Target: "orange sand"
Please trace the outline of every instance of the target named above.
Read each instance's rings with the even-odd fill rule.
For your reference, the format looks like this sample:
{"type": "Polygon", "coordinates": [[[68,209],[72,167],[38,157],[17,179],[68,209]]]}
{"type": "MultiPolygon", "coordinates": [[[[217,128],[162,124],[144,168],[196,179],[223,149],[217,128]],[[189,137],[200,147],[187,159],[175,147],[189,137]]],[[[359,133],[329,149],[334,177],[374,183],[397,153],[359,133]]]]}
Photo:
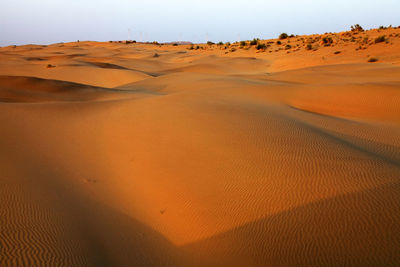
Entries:
{"type": "Polygon", "coordinates": [[[319,41],[313,41],[313,50],[304,49],[308,40],[319,36],[298,36],[274,43],[264,51],[235,44],[228,47],[201,45],[205,49],[189,50],[190,46],[82,42],[43,46],[31,45],[0,48],[0,266],[38,265],[65,266],[163,266],[168,265],[191,266],[321,266],[329,265],[392,266],[400,263],[400,28],[358,33],[330,34],[334,43],[326,47],[319,41]],[[378,35],[387,35],[388,43],[372,43],[378,35]],[[378,58],[378,62],[368,63],[370,57],[378,58]]]}

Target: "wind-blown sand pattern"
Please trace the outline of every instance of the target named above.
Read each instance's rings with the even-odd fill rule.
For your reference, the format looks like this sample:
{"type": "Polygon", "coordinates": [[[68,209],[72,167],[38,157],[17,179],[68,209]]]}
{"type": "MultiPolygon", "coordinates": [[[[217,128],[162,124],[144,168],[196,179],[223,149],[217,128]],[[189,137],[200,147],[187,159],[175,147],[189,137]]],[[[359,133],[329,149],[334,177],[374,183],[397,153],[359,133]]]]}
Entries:
{"type": "Polygon", "coordinates": [[[215,45],[192,51],[189,46],[83,42],[43,46],[31,45],[0,48],[0,266],[334,266],[396,266],[400,262],[400,28],[358,33],[331,34],[334,41],[330,46],[316,45],[317,51],[306,50],[303,39],[319,37],[301,36],[282,40],[282,45],[274,43],[264,51],[232,45],[228,49],[215,45]],[[360,44],[366,35],[371,40],[380,35],[387,35],[387,42],[360,44]],[[345,41],[348,35],[356,36],[356,41],[345,41]],[[379,62],[367,63],[370,57],[377,57],[379,62]],[[289,42],[293,48],[282,49],[289,42]]]}

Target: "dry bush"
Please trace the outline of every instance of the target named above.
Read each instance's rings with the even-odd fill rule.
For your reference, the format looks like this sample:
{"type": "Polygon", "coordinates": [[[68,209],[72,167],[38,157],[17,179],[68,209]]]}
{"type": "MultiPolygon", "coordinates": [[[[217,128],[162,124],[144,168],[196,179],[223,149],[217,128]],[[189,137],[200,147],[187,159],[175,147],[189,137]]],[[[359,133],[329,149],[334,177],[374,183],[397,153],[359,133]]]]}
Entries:
{"type": "Polygon", "coordinates": [[[380,36],[376,38],[375,38],[374,42],[377,43],[385,42],[386,40],[386,39],[385,35],[381,35],[383,36],[380,36]]]}
{"type": "Polygon", "coordinates": [[[365,30],[358,24],[353,25],[351,27],[351,31],[354,32],[362,32],[365,30]]]}
{"type": "Polygon", "coordinates": [[[288,38],[288,34],[286,33],[282,33],[279,35],[279,39],[282,39],[280,40],[288,38]]]}
{"type": "Polygon", "coordinates": [[[258,44],[256,47],[257,50],[265,50],[266,49],[266,45],[264,44],[258,44]]]}
{"type": "Polygon", "coordinates": [[[250,44],[251,46],[258,45],[259,41],[258,37],[257,40],[255,37],[251,42],[250,40],[250,44]]]}

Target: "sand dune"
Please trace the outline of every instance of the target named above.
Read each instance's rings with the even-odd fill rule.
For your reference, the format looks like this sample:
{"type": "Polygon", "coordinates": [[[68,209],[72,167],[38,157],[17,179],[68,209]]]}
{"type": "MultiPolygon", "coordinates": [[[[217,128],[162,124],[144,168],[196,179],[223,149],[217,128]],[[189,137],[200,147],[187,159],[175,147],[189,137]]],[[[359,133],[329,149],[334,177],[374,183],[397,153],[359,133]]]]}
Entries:
{"type": "Polygon", "coordinates": [[[264,51],[232,44],[230,48],[202,45],[203,49],[191,50],[189,46],[84,42],[38,46],[0,47],[0,266],[38,265],[53,266],[307,266],[344,265],[395,266],[400,264],[400,102],[400,28],[355,34],[359,42],[343,41],[348,33],[333,34],[334,43],[328,46],[314,44],[314,50],[306,50],[304,41],[317,35],[293,37],[279,45],[275,41],[264,51]],[[383,34],[388,36],[388,43],[359,44],[366,34],[372,38],[383,34]],[[370,56],[379,58],[378,62],[368,63],[370,56]],[[282,49],[290,39],[291,49],[282,49]]]}

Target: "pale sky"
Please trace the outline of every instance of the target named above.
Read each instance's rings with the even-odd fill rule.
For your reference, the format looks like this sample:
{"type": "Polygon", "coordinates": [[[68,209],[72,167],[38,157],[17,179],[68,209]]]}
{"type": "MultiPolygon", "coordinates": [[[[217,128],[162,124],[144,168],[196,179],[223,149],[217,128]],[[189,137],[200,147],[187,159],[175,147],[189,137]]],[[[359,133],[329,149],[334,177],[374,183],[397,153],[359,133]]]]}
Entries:
{"type": "Polygon", "coordinates": [[[0,0],[0,46],[16,44],[44,44],[82,40],[106,41],[131,39],[141,41],[182,41],[203,42],[210,40],[215,42],[222,41],[235,41],[249,39],[256,37],[263,39],[275,37],[284,31],[290,34],[305,34],[344,31],[357,23],[366,28],[392,25],[396,26],[400,25],[400,0],[251,0],[148,0],[144,1],[128,0],[0,0]]]}

